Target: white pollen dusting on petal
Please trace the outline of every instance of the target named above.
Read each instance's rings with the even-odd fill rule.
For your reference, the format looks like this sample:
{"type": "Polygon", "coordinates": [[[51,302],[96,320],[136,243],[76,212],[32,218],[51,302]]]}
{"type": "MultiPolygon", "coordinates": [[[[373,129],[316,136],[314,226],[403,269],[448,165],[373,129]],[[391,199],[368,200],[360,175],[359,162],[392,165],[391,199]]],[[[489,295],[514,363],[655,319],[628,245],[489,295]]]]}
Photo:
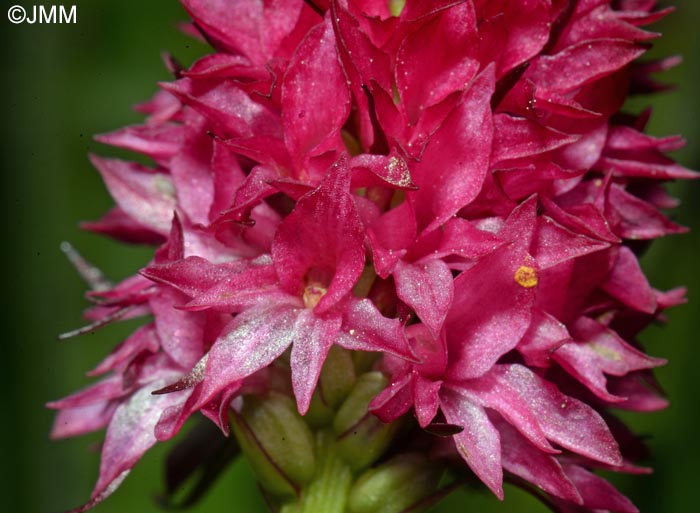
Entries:
{"type": "Polygon", "coordinates": [[[100,468],[100,478],[95,488],[96,493],[100,494],[110,486],[116,480],[120,478],[122,473],[131,469],[146,451],[156,443],[154,429],[162,412],[167,408],[182,400],[181,394],[152,395],[152,391],[162,388],[172,377],[164,376],[139,390],[117,408],[108,428],[102,452],[102,458],[100,468]]]}

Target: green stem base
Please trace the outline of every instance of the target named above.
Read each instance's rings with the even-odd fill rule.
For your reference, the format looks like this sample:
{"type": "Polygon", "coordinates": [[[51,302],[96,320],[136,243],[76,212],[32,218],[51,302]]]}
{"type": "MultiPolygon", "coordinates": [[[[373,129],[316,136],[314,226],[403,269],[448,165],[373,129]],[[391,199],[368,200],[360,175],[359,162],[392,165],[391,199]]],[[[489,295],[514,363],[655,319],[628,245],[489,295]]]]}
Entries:
{"type": "Polygon", "coordinates": [[[299,499],[296,503],[288,503],[281,509],[280,513],[345,513],[348,496],[353,479],[351,469],[342,459],[338,453],[333,434],[323,430],[317,433],[316,444],[316,452],[318,459],[318,467],[317,474],[309,485],[303,490],[299,499]]]}

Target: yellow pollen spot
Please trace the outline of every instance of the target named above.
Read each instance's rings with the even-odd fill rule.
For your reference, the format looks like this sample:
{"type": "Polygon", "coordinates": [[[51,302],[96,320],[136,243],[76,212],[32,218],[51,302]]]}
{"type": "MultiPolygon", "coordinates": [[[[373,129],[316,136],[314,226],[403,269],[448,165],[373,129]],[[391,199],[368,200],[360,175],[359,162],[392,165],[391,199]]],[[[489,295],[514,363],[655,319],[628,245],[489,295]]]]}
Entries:
{"type": "Polygon", "coordinates": [[[303,293],[303,298],[304,306],[308,309],[313,309],[320,301],[327,292],[327,289],[315,283],[313,283],[306,286],[303,293]]]}
{"type": "Polygon", "coordinates": [[[523,265],[516,270],[514,277],[515,281],[523,288],[531,288],[535,287],[538,283],[538,279],[536,269],[532,267],[523,265]]]}

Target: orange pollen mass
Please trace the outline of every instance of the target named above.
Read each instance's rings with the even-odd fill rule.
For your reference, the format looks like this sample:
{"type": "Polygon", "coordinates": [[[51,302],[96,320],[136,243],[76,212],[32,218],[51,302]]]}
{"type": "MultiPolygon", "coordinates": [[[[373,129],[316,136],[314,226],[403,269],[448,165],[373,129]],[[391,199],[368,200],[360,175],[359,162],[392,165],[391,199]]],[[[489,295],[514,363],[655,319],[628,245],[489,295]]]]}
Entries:
{"type": "Polygon", "coordinates": [[[514,277],[515,281],[523,288],[530,288],[535,287],[538,283],[538,279],[536,269],[532,267],[523,265],[516,270],[514,277]]]}
{"type": "Polygon", "coordinates": [[[315,283],[311,283],[305,287],[303,294],[303,298],[304,306],[308,309],[312,309],[319,303],[323,296],[327,293],[327,289],[320,285],[315,283]]]}

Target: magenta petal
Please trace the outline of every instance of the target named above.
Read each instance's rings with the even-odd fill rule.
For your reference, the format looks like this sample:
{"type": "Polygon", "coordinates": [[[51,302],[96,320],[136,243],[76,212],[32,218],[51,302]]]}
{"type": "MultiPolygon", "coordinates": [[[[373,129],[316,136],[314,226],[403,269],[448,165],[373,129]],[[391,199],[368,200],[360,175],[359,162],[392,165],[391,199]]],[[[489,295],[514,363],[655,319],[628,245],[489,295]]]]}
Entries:
{"type": "Polygon", "coordinates": [[[409,201],[405,201],[398,206],[384,213],[372,223],[367,231],[367,238],[373,254],[374,266],[378,275],[383,278],[387,278],[397,263],[405,254],[407,249],[415,239],[417,229],[414,211],[409,201]]]}
{"type": "Polygon", "coordinates": [[[472,48],[477,38],[477,20],[471,3],[462,3],[445,10],[423,25],[419,29],[408,34],[402,43],[398,51],[395,75],[397,88],[401,98],[401,105],[410,123],[415,123],[421,111],[444,100],[451,93],[462,90],[472,79],[479,69],[479,64],[467,49],[472,48]]]}
{"type": "Polygon", "coordinates": [[[183,309],[193,311],[212,309],[219,312],[234,313],[250,308],[272,304],[281,305],[287,305],[291,307],[302,307],[303,303],[299,297],[289,294],[280,289],[272,268],[258,268],[246,273],[242,273],[216,285],[186,304],[183,309]]]}
{"type": "Polygon", "coordinates": [[[229,412],[232,406],[231,403],[234,398],[241,394],[242,382],[235,382],[221,392],[218,402],[216,401],[211,402],[201,408],[201,413],[213,422],[221,431],[224,436],[229,436],[229,412]]]}
{"type": "Polygon", "coordinates": [[[606,480],[588,471],[582,467],[577,465],[564,465],[564,469],[570,480],[574,483],[580,494],[583,500],[583,505],[588,508],[596,510],[609,510],[621,513],[638,513],[638,509],[606,480]]]}
{"type": "Polygon", "coordinates": [[[392,422],[409,411],[413,401],[411,385],[414,377],[411,372],[408,372],[392,380],[388,386],[373,398],[369,405],[369,410],[381,420],[387,423],[392,422]]]}
{"type": "Polygon", "coordinates": [[[435,417],[440,405],[439,392],[442,385],[442,381],[433,381],[425,378],[415,372],[413,383],[413,389],[414,411],[420,426],[424,428],[430,424],[435,417]]]}
{"type": "Polygon", "coordinates": [[[655,295],[644,274],[634,253],[627,246],[620,246],[617,258],[610,273],[601,287],[606,292],[626,305],[644,313],[653,314],[657,308],[655,295]]]}
{"type": "Polygon", "coordinates": [[[270,364],[285,351],[298,335],[295,330],[295,324],[301,311],[285,305],[278,306],[274,304],[251,309],[237,315],[228,325],[209,351],[206,362],[205,374],[201,384],[200,404],[205,404],[234,382],[242,380],[270,364]]]}
{"type": "Polygon", "coordinates": [[[454,217],[446,222],[441,230],[432,232],[420,238],[411,249],[411,257],[417,256],[429,258],[443,258],[453,255],[460,258],[472,260],[478,260],[503,245],[505,241],[493,233],[477,228],[475,223],[459,217],[454,217]]]}
{"type": "Polygon", "coordinates": [[[167,241],[160,247],[155,252],[153,261],[158,264],[170,262],[182,259],[185,255],[185,246],[183,226],[180,217],[176,212],[173,217],[170,232],[167,241]]]}
{"type": "Polygon", "coordinates": [[[539,216],[537,222],[537,226],[531,250],[541,269],[547,269],[568,260],[597,251],[608,248],[611,244],[593,239],[572,231],[558,223],[548,216],[539,216]]]}
{"type": "Polygon", "coordinates": [[[294,337],[290,360],[293,388],[300,414],[305,415],[308,410],[312,396],[319,378],[323,364],[330,348],[333,344],[342,322],[340,314],[330,314],[325,317],[317,317],[311,310],[305,309],[299,313],[294,326],[294,337]]]}
{"type": "Polygon", "coordinates": [[[93,376],[103,374],[112,370],[116,370],[132,358],[140,353],[145,352],[154,353],[158,351],[160,343],[153,324],[149,324],[139,328],[104,359],[101,363],[87,374],[93,376]]]}
{"type": "Polygon", "coordinates": [[[625,397],[624,401],[615,403],[615,407],[627,410],[644,412],[657,411],[668,407],[669,401],[664,397],[663,392],[651,373],[647,371],[633,371],[620,378],[612,376],[608,379],[607,386],[611,393],[618,397],[625,397]]]}
{"type": "MultiPolygon", "coordinates": [[[[169,440],[177,434],[191,414],[204,405],[198,403],[201,389],[199,385],[191,388],[178,395],[180,396],[180,401],[165,408],[163,410],[154,429],[154,433],[157,440],[161,442],[169,440]]],[[[167,395],[173,395],[173,393],[182,389],[168,391],[167,395]]],[[[183,380],[187,380],[186,376],[183,380]]]]}
{"type": "Polygon", "coordinates": [[[498,428],[502,445],[502,464],[504,469],[549,493],[565,500],[580,504],[582,500],[575,486],[569,479],[559,463],[553,456],[542,451],[531,443],[506,422],[490,415],[491,422],[498,428]]]}
{"type": "Polygon", "coordinates": [[[339,1],[331,1],[331,15],[338,43],[338,49],[342,64],[354,96],[359,108],[362,143],[364,147],[369,148],[372,144],[374,136],[372,123],[370,119],[368,100],[365,87],[370,86],[373,96],[376,89],[389,89],[391,82],[391,68],[389,56],[372,41],[373,34],[365,32],[361,27],[361,23],[365,20],[350,13],[347,8],[352,9],[352,4],[344,7],[339,1]],[[379,86],[370,85],[372,81],[378,82],[379,86]]]}
{"type": "Polygon", "coordinates": [[[656,207],[613,184],[609,191],[606,207],[606,213],[618,237],[635,240],[645,240],[657,238],[669,234],[685,233],[687,229],[674,223],[664,216],[656,207]]]}
{"type": "Polygon", "coordinates": [[[497,430],[491,423],[485,411],[451,387],[443,387],[440,393],[441,408],[448,423],[464,427],[463,431],[453,436],[456,448],[461,456],[475,473],[499,499],[503,499],[502,481],[503,477],[501,462],[501,449],[500,438],[497,430]]]}
{"type": "Polygon", "coordinates": [[[170,288],[162,287],[158,294],[153,296],[150,301],[150,305],[153,312],[156,329],[163,349],[181,368],[188,369],[194,366],[204,353],[204,324],[206,319],[203,314],[182,311],[176,308],[187,302],[187,297],[180,292],[170,288]]]}
{"type": "Polygon", "coordinates": [[[186,139],[183,150],[178,153],[171,161],[169,166],[176,191],[179,205],[187,214],[190,221],[194,223],[208,224],[209,218],[209,212],[214,199],[214,180],[211,170],[212,150],[212,138],[205,132],[200,132],[195,135],[189,135],[186,139]]]}
{"type": "Polygon", "coordinates": [[[61,409],[56,415],[50,435],[51,439],[58,439],[72,437],[92,432],[106,427],[110,421],[118,404],[117,402],[103,401],[76,407],[61,409]]]}
{"type": "Polygon", "coordinates": [[[487,374],[477,379],[464,382],[458,385],[453,384],[453,388],[460,387],[462,395],[469,397],[472,402],[481,406],[490,408],[500,413],[502,417],[516,429],[541,451],[549,453],[555,453],[559,452],[549,444],[536,416],[528,403],[529,398],[523,397],[505,380],[500,375],[502,370],[496,367],[496,372],[487,374]]]}
{"type": "Polygon", "coordinates": [[[264,199],[275,193],[275,189],[269,182],[279,177],[277,173],[272,167],[264,165],[258,165],[253,168],[245,178],[235,192],[234,199],[231,206],[227,211],[222,213],[223,217],[226,221],[232,221],[247,224],[251,224],[255,221],[250,218],[251,210],[264,199]]]}
{"type": "Polygon", "coordinates": [[[209,38],[231,53],[244,55],[251,61],[261,66],[272,57],[284,39],[295,27],[303,4],[302,0],[270,1],[262,3],[254,0],[242,0],[232,4],[225,0],[183,0],[183,5],[200,27],[204,29],[209,38]]]}
{"type": "Polygon", "coordinates": [[[406,334],[409,339],[411,346],[417,357],[420,365],[416,369],[420,375],[438,381],[443,375],[448,361],[448,357],[446,344],[445,329],[441,330],[438,337],[433,336],[426,326],[420,323],[416,323],[406,327],[406,334]]]}
{"type": "Polygon", "coordinates": [[[565,343],[571,341],[571,337],[565,325],[548,313],[537,308],[532,310],[532,321],[527,331],[517,346],[517,349],[521,354],[528,366],[543,367],[548,367],[551,363],[551,357],[554,352],[565,343]]]}
{"type": "Polygon", "coordinates": [[[678,150],[684,146],[685,142],[682,137],[675,135],[659,138],[638,131],[631,127],[627,126],[614,125],[610,127],[606,144],[606,150],[619,151],[629,151],[634,154],[642,151],[657,150],[663,152],[678,150]]]}
{"type": "Polygon", "coordinates": [[[214,195],[210,212],[210,219],[213,220],[231,205],[236,191],[245,178],[245,175],[238,160],[232,151],[222,142],[215,140],[214,142],[212,160],[212,166],[214,186],[214,195]]]}
{"type": "Polygon", "coordinates": [[[408,165],[405,159],[397,153],[395,149],[388,155],[361,154],[350,159],[350,165],[353,174],[352,187],[363,187],[380,185],[394,187],[398,189],[409,190],[415,190],[416,186],[413,183],[408,165]]]}
{"type": "Polygon", "coordinates": [[[189,78],[183,78],[175,82],[160,84],[164,89],[173,94],[204,116],[214,125],[217,135],[234,137],[269,136],[280,136],[279,116],[264,104],[257,102],[231,81],[196,81],[189,78]]]}
{"type": "Polygon", "coordinates": [[[240,137],[236,137],[224,140],[223,143],[235,153],[248,158],[266,166],[277,167],[284,169],[290,169],[294,166],[290,159],[289,153],[280,134],[273,133],[265,135],[240,137]]]}
{"type": "Polygon", "coordinates": [[[146,451],[156,443],[154,429],[162,411],[172,404],[180,400],[177,393],[158,396],[151,395],[151,391],[161,387],[167,382],[165,377],[138,391],[127,401],[117,408],[107,431],[102,451],[102,458],[100,468],[100,476],[92,494],[93,498],[97,497],[105,491],[122,473],[131,469],[146,451]]]}
{"type": "Polygon", "coordinates": [[[157,161],[167,160],[176,154],[182,144],[183,136],[183,128],[179,125],[168,123],[155,126],[129,126],[113,132],[96,136],[95,139],[101,143],[141,153],[150,157],[157,161]]]}
{"type": "Polygon", "coordinates": [[[135,221],[161,235],[167,236],[170,231],[171,223],[175,206],[175,192],[171,179],[165,174],[154,172],[138,164],[115,159],[108,159],[91,155],[91,161],[101,174],[111,194],[121,209],[135,221]]]}
{"type": "Polygon", "coordinates": [[[221,53],[218,53],[205,56],[194,62],[190,68],[182,72],[182,76],[205,79],[212,78],[234,78],[256,80],[263,80],[269,77],[270,73],[267,69],[254,67],[248,59],[239,55],[233,55],[221,53]]]}
{"type": "Polygon", "coordinates": [[[319,313],[325,311],[350,292],[363,270],[365,258],[363,243],[364,234],[355,203],[349,191],[350,176],[346,158],[342,159],[329,170],[320,186],[300,199],[293,210],[279,226],[272,247],[272,256],[282,287],[291,294],[301,295],[310,272],[333,274],[330,283],[320,283],[328,289],[316,307],[319,313]]]}
{"type": "Polygon", "coordinates": [[[563,345],[553,354],[553,358],[568,372],[585,385],[600,398],[614,403],[624,399],[608,392],[606,385],[606,374],[617,376],[623,376],[632,371],[653,368],[664,364],[665,360],[650,357],[628,344],[613,331],[600,324],[595,320],[585,317],[581,317],[571,326],[570,331],[577,342],[571,342],[563,345]]]}
{"type": "Polygon", "coordinates": [[[623,461],[617,444],[604,421],[597,412],[582,402],[561,393],[556,386],[544,380],[522,365],[514,364],[499,367],[499,372],[503,372],[502,377],[514,387],[523,397],[527,397],[532,411],[536,415],[547,438],[565,448],[594,460],[618,467],[623,461]]]}
{"type": "Polygon", "coordinates": [[[495,87],[494,71],[492,66],[487,68],[476,77],[460,102],[433,136],[426,148],[421,161],[414,166],[413,180],[420,189],[410,195],[415,205],[420,227],[430,230],[441,225],[461,208],[471,202],[479,194],[488,169],[493,129],[489,100],[495,87]]]}
{"type": "Polygon", "coordinates": [[[496,163],[508,160],[535,156],[575,142],[580,136],[567,134],[544,126],[537,122],[526,118],[515,117],[507,114],[496,113],[493,118],[494,128],[492,162],[496,163]]]}
{"type": "Polygon", "coordinates": [[[412,264],[401,261],[397,263],[393,273],[397,296],[414,310],[424,325],[430,329],[434,337],[439,333],[453,299],[453,280],[451,271],[442,260],[427,260],[412,264]]]}
{"type": "Polygon", "coordinates": [[[116,491],[129,474],[131,470],[125,470],[113,480],[98,494],[85,504],[79,507],[67,511],[66,513],[84,513],[92,509],[103,501],[116,491]]]}
{"type": "Polygon", "coordinates": [[[633,157],[627,158],[614,158],[606,156],[602,156],[598,164],[600,168],[606,171],[612,171],[616,176],[631,177],[637,177],[653,179],[695,179],[699,176],[697,172],[687,169],[664,156],[659,155],[656,155],[645,158],[642,157],[638,160],[633,157]]]}
{"type": "Polygon", "coordinates": [[[154,288],[147,279],[139,275],[134,275],[122,281],[118,284],[110,289],[106,290],[93,290],[87,293],[88,298],[100,305],[107,306],[123,306],[142,303],[146,301],[150,295],[154,293],[154,288]]]}
{"type": "Polygon", "coordinates": [[[514,3],[509,0],[477,0],[475,5],[479,22],[478,53],[481,63],[497,62],[496,75],[498,79],[513,68],[535,56],[541,50],[550,37],[553,7],[549,0],[538,0],[514,3]]]}
{"type": "Polygon", "coordinates": [[[552,218],[559,223],[574,232],[604,241],[613,243],[617,243],[621,240],[612,232],[607,219],[591,204],[583,204],[568,211],[560,207],[550,199],[543,197],[542,201],[547,211],[552,218]]]}
{"type": "Polygon", "coordinates": [[[514,348],[525,333],[530,323],[530,310],[535,298],[537,270],[533,258],[528,258],[525,252],[516,248],[512,244],[498,249],[458,276],[454,281],[454,300],[446,321],[447,336],[451,362],[447,372],[451,380],[471,379],[482,375],[503,355],[514,348]],[[517,281],[523,274],[523,268],[532,273],[532,281],[517,281]]]}
{"type": "Polygon", "coordinates": [[[408,344],[402,322],[398,319],[391,319],[384,317],[369,299],[353,299],[349,300],[343,313],[343,323],[342,330],[338,336],[338,344],[349,350],[385,352],[407,359],[415,361],[415,356],[408,344]]]}
{"type": "Polygon", "coordinates": [[[546,55],[537,59],[534,65],[529,68],[525,75],[543,88],[552,90],[556,92],[566,92],[589,83],[595,80],[612,73],[639,56],[645,51],[643,47],[628,41],[609,39],[597,39],[599,40],[586,41],[573,45],[554,55],[546,55]]]}
{"type": "Polygon", "coordinates": [[[459,0],[413,0],[410,2],[406,2],[406,4],[401,12],[401,19],[405,21],[415,21],[430,17],[431,16],[460,3],[459,0]]]}
{"type": "Polygon", "coordinates": [[[637,132],[633,129],[628,127],[613,127],[597,166],[605,171],[611,170],[617,176],[642,177],[654,179],[690,178],[697,178],[700,174],[682,167],[666,156],[662,152],[677,148],[682,145],[682,140],[674,139],[666,140],[653,138],[637,132]]]}
{"type": "Polygon", "coordinates": [[[339,138],[339,131],[348,115],[350,108],[350,94],[345,77],[341,69],[336,50],[336,43],[330,19],[326,18],[324,22],[311,29],[297,49],[285,75],[282,85],[282,123],[288,148],[293,157],[299,158],[309,153],[326,140],[334,137],[339,138]]]}
{"type": "Polygon", "coordinates": [[[53,409],[63,409],[80,407],[95,403],[118,398],[128,394],[128,390],[124,390],[121,376],[117,375],[111,375],[65,398],[47,403],[46,406],[53,409]]]}
{"type": "Polygon", "coordinates": [[[145,102],[135,105],[134,110],[143,113],[148,114],[147,125],[152,126],[157,126],[161,124],[175,119],[182,109],[182,105],[175,96],[165,91],[161,90],[155,93],[151,99],[145,102]]]}
{"type": "Polygon", "coordinates": [[[214,264],[205,259],[198,256],[192,256],[175,262],[150,266],[140,272],[143,276],[158,283],[162,283],[172,286],[191,297],[197,297],[233,275],[238,274],[253,266],[250,260],[240,260],[223,264],[214,264]]]}
{"type": "Polygon", "coordinates": [[[115,207],[110,210],[100,219],[96,221],[86,221],[79,223],[82,229],[106,235],[115,239],[129,243],[136,244],[159,244],[164,241],[165,236],[159,232],[153,230],[130,217],[124,210],[119,207],[115,207]]]}
{"type": "Polygon", "coordinates": [[[618,4],[614,10],[608,3],[594,2],[584,8],[580,7],[580,15],[574,17],[570,25],[561,35],[557,42],[557,46],[562,45],[567,45],[580,40],[608,37],[614,34],[617,38],[634,41],[638,41],[658,37],[658,35],[638,28],[640,26],[661,18],[667,13],[665,8],[648,14],[643,5],[630,5],[618,4]]]}

